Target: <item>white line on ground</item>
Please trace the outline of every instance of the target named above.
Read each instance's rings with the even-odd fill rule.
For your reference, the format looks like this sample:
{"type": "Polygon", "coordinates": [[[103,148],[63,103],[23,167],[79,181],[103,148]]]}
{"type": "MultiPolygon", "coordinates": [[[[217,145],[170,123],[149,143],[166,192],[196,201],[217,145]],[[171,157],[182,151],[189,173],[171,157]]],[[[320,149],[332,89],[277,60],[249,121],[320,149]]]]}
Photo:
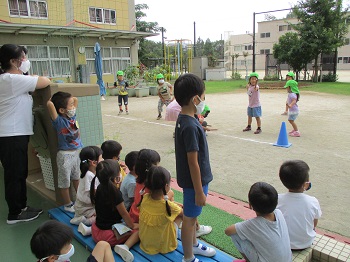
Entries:
{"type": "MultiPolygon", "coordinates": [[[[174,128],[174,124],[171,125],[157,122],[142,120],[128,117],[105,114],[105,116],[110,117],[117,118],[121,118],[127,120],[134,121],[138,121],[149,124],[157,125],[161,126],[165,126],[174,128]]],[[[234,136],[222,134],[215,133],[219,136],[226,137],[241,140],[245,141],[258,143],[263,144],[267,144],[272,145],[275,143],[260,141],[252,139],[245,138],[234,136]]],[[[214,134],[215,131],[211,132],[210,133],[210,134],[214,134]]]]}

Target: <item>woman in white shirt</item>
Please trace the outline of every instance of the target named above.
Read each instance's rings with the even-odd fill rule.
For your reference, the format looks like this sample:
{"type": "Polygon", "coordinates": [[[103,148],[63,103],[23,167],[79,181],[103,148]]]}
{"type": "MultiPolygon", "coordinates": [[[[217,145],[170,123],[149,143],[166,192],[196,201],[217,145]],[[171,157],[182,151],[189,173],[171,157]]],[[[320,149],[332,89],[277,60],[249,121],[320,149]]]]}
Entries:
{"type": "Polygon", "coordinates": [[[36,218],[42,213],[42,209],[35,208],[27,206],[27,195],[26,180],[28,173],[28,148],[29,136],[33,134],[33,124],[32,109],[33,101],[29,92],[35,91],[35,89],[44,88],[50,84],[50,80],[45,77],[22,75],[30,70],[30,63],[25,54],[26,49],[24,47],[12,44],[5,44],[0,49],[0,158],[4,171],[5,199],[8,205],[9,210],[7,224],[13,224],[24,221],[30,221],[36,218]]]}

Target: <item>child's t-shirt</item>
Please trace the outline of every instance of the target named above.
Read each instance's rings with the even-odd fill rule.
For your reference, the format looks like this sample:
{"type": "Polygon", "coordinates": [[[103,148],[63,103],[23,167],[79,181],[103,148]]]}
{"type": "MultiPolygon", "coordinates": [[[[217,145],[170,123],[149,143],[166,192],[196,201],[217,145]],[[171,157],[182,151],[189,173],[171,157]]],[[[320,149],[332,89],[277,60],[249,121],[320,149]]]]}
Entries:
{"type": "Polygon", "coordinates": [[[162,85],[158,85],[157,89],[158,91],[158,92],[164,100],[169,100],[171,99],[170,90],[170,84],[168,82],[164,82],[162,85]]]}
{"type": "MultiPolygon", "coordinates": [[[[293,100],[297,100],[297,94],[293,93],[288,93],[287,102],[288,104],[292,103],[293,100]]],[[[299,113],[299,109],[297,103],[296,103],[290,108],[289,109],[289,113],[299,113]]]]}
{"type": "Polygon", "coordinates": [[[243,240],[247,240],[251,242],[259,256],[259,262],[264,262],[279,261],[288,262],[292,261],[292,255],[290,246],[290,242],[288,233],[288,229],[284,218],[280,210],[276,209],[274,212],[276,221],[270,221],[260,216],[241,222],[235,224],[236,230],[239,237],[243,240]]]}
{"type": "Polygon", "coordinates": [[[260,101],[260,95],[259,86],[257,85],[255,86],[249,85],[247,92],[247,93],[249,97],[249,107],[252,108],[261,106],[260,101]]]}
{"type": "Polygon", "coordinates": [[[71,118],[67,118],[63,117],[59,114],[56,120],[52,120],[53,127],[55,128],[58,138],[58,150],[74,150],[82,148],[82,144],[80,136],[80,132],[78,123],[76,119],[76,115],[71,118]]]}
{"type": "Polygon", "coordinates": [[[118,79],[114,84],[118,90],[118,94],[121,95],[128,95],[128,93],[127,89],[129,85],[128,84],[125,80],[119,81],[118,79]]]}
{"type": "Polygon", "coordinates": [[[176,204],[170,201],[168,201],[171,210],[171,214],[169,217],[166,211],[166,202],[164,199],[160,200],[153,200],[150,194],[145,194],[141,203],[140,208],[139,226],[140,248],[145,252],[150,255],[161,253],[163,254],[174,251],[177,247],[176,226],[175,228],[174,222],[176,218],[181,212],[181,208],[176,204]]]}
{"type": "Polygon", "coordinates": [[[131,206],[129,213],[129,214],[131,218],[134,223],[139,223],[139,209],[138,204],[139,204],[141,200],[141,196],[140,191],[143,190],[144,190],[145,193],[149,193],[149,189],[145,188],[144,184],[143,183],[141,184],[136,182],[136,184],[134,194],[134,201],[131,206]]]}
{"type": "MultiPolygon", "coordinates": [[[[84,177],[85,178],[80,178],[79,185],[78,184],[77,194],[76,198],[80,200],[82,202],[86,204],[91,204],[90,191],[91,183],[92,181],[95,176],[95,174],[90,171],[87,171],[87,172],[84,177]]],[[[95,189],[97,189],[99,182],[98,178],[96,178],[95,181],[95,189]]]]}
{"type": "Polygon", "coordinates": [[[277,207],[282,213],[286,221],[288,228],[291,246],[291,249],[302,249],[310,247],[317,233],[314,230],[314,220],[321,217],[322,213],[319,202],[316,198],[308,195],[304,193],[294,193],[288,192],[283,194],[279,194],[278,203],[277,207]]]}
{"type": "Polygon", "coordinates": [[[213,176],[211,170],[209,156],[208,146],[205,133],[201,125],[197,119],[193,117],[187,115],[179,114],[176,124],[175,131],[175,151],[176,161],[177,181],[179,186],[183,188],[193,188],[193,185],[187,157],[187,153],[197,151],[198,153],[198,162],[200,169],[202,186],[206,185],[213,180],[213,176]]]}
{"type": "MultiPolygon", "coordinates": [[[[96,213],[96,225],[99,229],[104,230],[112,230],[112,225],[116,223],[120,223],[122,219],[122,217],[121,216],[115,208],[113,211],[111,201],[109,201],[109,198],[106,193],[102,188],[100,184],[96,191],[95,207],[96,213]]],[[[123,202],[122,194],[121,194],[120,190],[117,190],[116,205],[116,206],[123,202]]]]}
{"type": "Polygon", "coordinates": [[[129,210],[133,202],[130,198],[134,198],[136,183],[136,178],[130,173],[126,175],[121,184],[120,190],[122,194],[124,202],[124,204],[127,210],[129,210]]]}

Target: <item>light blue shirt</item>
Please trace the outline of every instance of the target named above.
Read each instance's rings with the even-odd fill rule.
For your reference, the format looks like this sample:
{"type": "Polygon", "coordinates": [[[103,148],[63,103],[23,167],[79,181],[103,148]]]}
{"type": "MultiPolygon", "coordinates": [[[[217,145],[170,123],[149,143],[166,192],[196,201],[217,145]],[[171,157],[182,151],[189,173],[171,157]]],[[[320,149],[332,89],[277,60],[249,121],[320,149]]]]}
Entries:
{"type": "Polygon", "coordinates": [[[120,190],[121,191],[124,203],[125,206],[127,210],[129,210],[133,202],[133,200],[135,192],[136,182],[136,178],[130,173],[128,173],[123,180],[121,185],[120,190]]]}

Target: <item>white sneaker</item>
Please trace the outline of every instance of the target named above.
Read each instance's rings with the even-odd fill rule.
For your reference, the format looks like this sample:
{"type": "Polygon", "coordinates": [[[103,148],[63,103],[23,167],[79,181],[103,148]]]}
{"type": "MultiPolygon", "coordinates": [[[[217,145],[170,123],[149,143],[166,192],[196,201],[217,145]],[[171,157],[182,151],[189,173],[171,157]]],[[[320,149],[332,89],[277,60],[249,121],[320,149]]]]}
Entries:
{"type": "Polygon", "coordinates": [[[74,204],[75,203],[70,203],[72,204],[66,205],[64,206],[64,210],[68,212],[75,213],[74,204]]]}
{"type": "Polygon", "coordinates": [[[82,223],[80,223],[78,227],[78,232],[79,232],[84,236],[88,236],[92,234],[91,231],[91,227],[89,227],[85,225],[82,223]]]}
{"type": "Polygon", "coordinates": [[[106,100],[104,96],[101,96],[101,101],[105,101],[106,100]]]}
{"type": "Polygon", "coordinates": [[[84,223],[85,224],[87,219],[86,218],[85,216],[81,216],[79,217],[73,217],[70,221],[71,224],[78,225],[81,223],[84,223]]]}
{"type": "Polygon", "coordinates": [[[196,255],[196,254],[208,257],[211,257],[215,255],[216,254],[216,250],[210,247],[208,247],[200,243],[198,243],[198,246],[193,246],[193,254],[196,255]]]}
{"type": "Polygon", "coordinates": [[[208,234],[212,231],[212,227],[210,226],[200,225],[198,230],[196,232],[196,237],[197,237],[208,234]]]}
{"type": "MultiPolygon", "coordinates": [[[[194,257],[194,259],[190,261],[193,262],[203,262],[197,258],[194,257]]],[[[186,261],[183,256],[182,261],[182,262],[186,262],[186,261]]]]}
{"type": "Polygon", "coordinates": [[[133,255],[129,250],[128,246],[124,245],[117,245],[114,247],[114,251],[119,255],[122,257],[123,261],[130,262],[132,262],[134,260],[134,256],[133,255]]]}

